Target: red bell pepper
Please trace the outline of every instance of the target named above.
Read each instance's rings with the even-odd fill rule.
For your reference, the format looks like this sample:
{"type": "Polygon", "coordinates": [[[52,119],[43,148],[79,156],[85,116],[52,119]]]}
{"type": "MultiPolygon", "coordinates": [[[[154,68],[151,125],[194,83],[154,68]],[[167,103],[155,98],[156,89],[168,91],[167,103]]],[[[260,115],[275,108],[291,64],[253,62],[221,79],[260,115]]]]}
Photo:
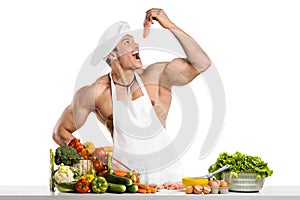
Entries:
{"type": "Polygon", "coordinates": [[[85,193],[89,191],[90,189],[90,183],[89,181],[84,179],[80,179],[80,180],[76,182],[75,187],[76,191],[80,192],[81,193],[85,193]]]}

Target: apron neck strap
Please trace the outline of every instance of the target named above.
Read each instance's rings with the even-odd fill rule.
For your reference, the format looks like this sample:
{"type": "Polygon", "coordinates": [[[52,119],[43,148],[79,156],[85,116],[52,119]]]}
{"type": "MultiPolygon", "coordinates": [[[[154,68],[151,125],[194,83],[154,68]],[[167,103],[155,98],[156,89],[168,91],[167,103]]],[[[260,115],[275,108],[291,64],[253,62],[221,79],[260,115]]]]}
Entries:
{"type": "Polygon", "coordinates": [[[113,103],[116,99],[116,96],[115,85],[114,85],[111,72],[110,71],[109,76],[111,84],[111,91],[113,103]]]}
{"type": "Polygon", "coordinates": [[[142,91],[143,95],[149,99],[150,101],[149,95],[148,97],[148,92],[147,92],[143,82],[142,81],[139,75],[135,72],[134,71],[136,79],[139,86],[142,91]]]}
{"type": "MultiPolygon", "coordinates": [[[[150,100],[149,96],[143,83],[139,75],[135,72],[134,71],[134,75],[139,86],[142,91],[143,95],[149,99],[150,100]]],[[[109,75],[111,82],[112,98],[114,100],[116,100],[116,93],[115,86],[113,81],[111,72],[110,71],[109,75]]]]}

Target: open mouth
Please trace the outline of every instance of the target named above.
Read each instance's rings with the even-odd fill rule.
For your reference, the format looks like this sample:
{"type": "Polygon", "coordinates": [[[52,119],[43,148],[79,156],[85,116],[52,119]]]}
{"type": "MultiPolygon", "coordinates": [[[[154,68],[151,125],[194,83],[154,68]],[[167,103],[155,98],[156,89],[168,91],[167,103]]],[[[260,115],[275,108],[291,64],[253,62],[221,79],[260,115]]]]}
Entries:
{"type": "Polygon", "coordinates": [[[137,60],[141,60],[140,59],[139,51],[137,50],[136,50],[132,52],[132,56],[137,60]]]}

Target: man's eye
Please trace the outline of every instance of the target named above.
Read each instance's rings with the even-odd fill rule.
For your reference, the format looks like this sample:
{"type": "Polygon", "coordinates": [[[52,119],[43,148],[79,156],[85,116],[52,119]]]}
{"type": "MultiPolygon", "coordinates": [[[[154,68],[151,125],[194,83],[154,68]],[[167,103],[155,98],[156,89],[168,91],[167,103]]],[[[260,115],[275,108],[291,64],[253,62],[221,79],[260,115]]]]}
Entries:
{"type": "Polygon", "coordinates": [[[125,44],[127,45],[131,42],[129,40],[125,40],[124,43],[125,44]]]}

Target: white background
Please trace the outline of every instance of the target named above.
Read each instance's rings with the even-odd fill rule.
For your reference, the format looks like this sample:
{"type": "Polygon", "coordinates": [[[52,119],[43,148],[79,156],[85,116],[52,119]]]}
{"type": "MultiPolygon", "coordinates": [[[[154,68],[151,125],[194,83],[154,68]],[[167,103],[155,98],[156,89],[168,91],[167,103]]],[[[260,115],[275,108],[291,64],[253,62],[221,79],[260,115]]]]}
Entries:
{"type": "MultiPolygon", "coordinates": [[[[111,24],[122,19],[130,23],[132,29],[141,28],[146,10],[153,7],[163,8],[172,21],[197,40],[214,62],[222,79],[226,96],[226,118],[221,138],[212,153],[204,160],[197,159],[211,117],[209,100],[205,85],[200,76],[192,85],[198,89],[202,102],[200,107],[201,119],[199,134],[194,143],[183,159],[184,163],[185,175],[203,175],[221,152],[226,151],[232,154],[236,151],[259,156],[269,163],[269,167],[274,170],[273,176],[267,179],[265,185],[299,185],[299,173],[294,171],[299,170],[299,136],[300,101],[299,84],[300,63],[299,58],[300,46],[299,5],[296,0],[262,0],[240,1],[236,0],[178,1],[141,0],[127,1],[116,0],[112,1],[35,1],[31,0],[23,1],[0,1],[0,87],[1,97],[0,101],[1,145],[0,185],[48,185],[49,148],[57,148],[56,144],[52,141],[52,130],[62,111],[71,101],[76,78],[83,62],[95,47],[102,32],[111,24]]],[[[170,111],[173,117],[177,112],[170,111]]]]}

